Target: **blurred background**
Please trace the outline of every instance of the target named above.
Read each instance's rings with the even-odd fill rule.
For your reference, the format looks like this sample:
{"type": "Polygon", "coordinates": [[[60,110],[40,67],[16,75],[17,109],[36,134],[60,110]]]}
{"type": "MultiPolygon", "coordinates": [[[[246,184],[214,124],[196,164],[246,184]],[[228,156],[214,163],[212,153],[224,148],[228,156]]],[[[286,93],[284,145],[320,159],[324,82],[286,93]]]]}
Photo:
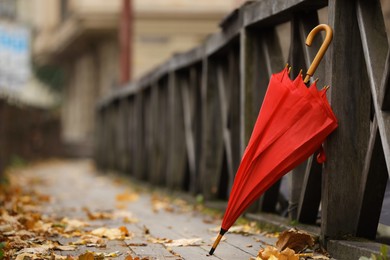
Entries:
{"type": "Polygon", "coordinates": [[[220,20],[244,1],[240,0],[109,0],[0,0],[0,148],[0,171],[9,163],[21,163],[26,160],[63,155],[70,156],[89,156],[92,151],[94,120],[95,103],[111,91],[131,79],[136,79],[177,52],[185,51],[199,44],[211,33],[217,31],[220,20]]]}
{"type": "MultiPolygon", "coordinates": [[[[98,0],[0,0],[0,172],[9,161],[18,163],[27,160],[51,156],[91,156],[94,134],[94,112],[97,101],[109,94],[112,89],[120,87],[130,80],[139,78],[149,70],[158,65],[177,52],[186,51],[198,45],[210,34],[219,30],[218,25],[222,19],[246,1],[242,0],[98,0]]],[[[383,11],[386,18],[386,24],[390,25],[390,1],[382,0],[383,11]]],[[[279,34],[285,34],[289,40],[289,25],[280,28],[279,34]]],[[[322,20],[327,20],[327,11],[324,10],[322,20]]]]}

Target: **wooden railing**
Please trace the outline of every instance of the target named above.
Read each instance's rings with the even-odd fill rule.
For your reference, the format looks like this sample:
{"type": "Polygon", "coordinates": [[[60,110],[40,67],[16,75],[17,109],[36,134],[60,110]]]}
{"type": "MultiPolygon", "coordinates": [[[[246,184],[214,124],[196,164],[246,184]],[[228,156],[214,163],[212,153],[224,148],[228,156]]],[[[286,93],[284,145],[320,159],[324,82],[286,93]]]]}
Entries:
{"type": "MultiPolygon", "coordinates": [[[[308,34],[319,22],[318,11],[327,14],[325,21],[334,29],[334,39],[322,63],[315,74],[320,80],[320,85],[329,84],[328,98],[339,121],[339,127],[326,141],[327,162],[322,166],[312,162],[312,158],[295,169],[291,175],[290,217],[304,223],[314,224],[318,221],[319,207],[321,203],[321,235],[324,241],[349,235],[366,237],[371,239],[375,237],[390,166],[390,75],[388,43],[381,8],[380,1],[348,1],[292,0],[288,1],[263,0],[248,3],[236,10],[221,23],[221,31],[208,38],[203,44],[188,52],[176,55],[137,81],[117,90],[98,104],[96,130],[96,161],[100,168],[117,169],[154,184],[201,194],[207,199],[226,199],[265,93],[271,74],[280,71],[287,62],[292,66],[292,75],[296,76],[301,68],[305,72],[323,41],[317,36],[311,47],[305,47],[304,42],[308,34]],[[290,34],[280,28],[290,28],[290,34]]],[[[278,181],[259,201],[251,210],[262,212],[277,212],[280,185],[278,181]]]]}

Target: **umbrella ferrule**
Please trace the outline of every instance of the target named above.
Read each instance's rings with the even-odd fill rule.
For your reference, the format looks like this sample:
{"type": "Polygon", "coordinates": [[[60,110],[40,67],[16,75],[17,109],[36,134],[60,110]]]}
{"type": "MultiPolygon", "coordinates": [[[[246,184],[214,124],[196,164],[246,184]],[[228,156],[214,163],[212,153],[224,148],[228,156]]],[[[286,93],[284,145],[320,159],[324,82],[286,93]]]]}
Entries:
{"type": "Polygon", "coordinates": [[[221,240],[223,235],[228,231],[226,230],[221,228],[219,233],[212,247],[209,252],[209,255],[213,255],[214,252],[216,248],[221,240]]]}

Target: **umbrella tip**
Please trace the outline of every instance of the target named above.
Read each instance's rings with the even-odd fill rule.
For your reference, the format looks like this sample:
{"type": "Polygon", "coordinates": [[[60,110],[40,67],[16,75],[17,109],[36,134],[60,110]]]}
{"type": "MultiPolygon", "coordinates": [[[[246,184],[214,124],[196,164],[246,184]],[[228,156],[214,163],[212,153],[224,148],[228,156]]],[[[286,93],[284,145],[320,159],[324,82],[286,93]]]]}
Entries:
{"type": "Polygon", "coordinates": [[[225,230],[221,228],[220,232],[217,237],[212,247],[209,252],[209,255],[213,255],[216,248],[221,240],[223,235],[225,234],[227,230],[225,230]]]}

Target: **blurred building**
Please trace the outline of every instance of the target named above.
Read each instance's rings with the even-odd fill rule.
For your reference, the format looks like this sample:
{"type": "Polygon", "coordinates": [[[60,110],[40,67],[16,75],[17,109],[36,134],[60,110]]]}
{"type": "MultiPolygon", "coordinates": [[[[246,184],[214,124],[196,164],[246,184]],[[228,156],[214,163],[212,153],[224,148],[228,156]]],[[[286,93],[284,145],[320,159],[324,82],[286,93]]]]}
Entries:
{"type": "MultiPolygon", "coordinates": [[[[119,71],[119,50],[118,37],[119,19],[123,0],[24,0],[23,4],[24,12],[33,25],[34,33],[34,39],[32,47],[34,64],[39,67],[45,67],[60,68],[65,76],[63,92],[62,117],[62,137],[65,143],[75,151],[89,152],[92,144],[94,124],[94,110],[96,101],[118,85],[119,71]]],[[[218,30],[218,22],[241,1],[233,0],[196,0],[133,0],[134,20],[132,71],[133,78],[137,78],[148,70],[170,57],[174,52],[185,51],[198,44],[209,34],[218,30]]]]}
{"type": "MultiPolygon", "coordinates": [[[[119,85],[119,66],[120,62],[119,51],[118,32],[122,0],[0,0],[0,2],[16,2],[17,8],[17,13],[21,20],[32,25],[33,37],[32,50],[34,67],[43,68],[43,74],[59,73],[63,75],[62,110],[62,138],[65,144],[73,150],[88,153],[91,149],[92,140],[94,135],[94,108],[97,101],[119,85]]],[[[225,15],[246,0],[132,0],[134,12],[134,28],[132,58],[132,76],[136,78],[168,58],[175,52],[185,51],[200,43],[209,34],[218,30],[218,23],[225,15]]],[[[389,1],[382,0],[387,24],[390,20],[390,8],[389,1]]],[[[14,7],[9,7],[10,13],[14,7]]]]}
{"type": "Polygon", "coordinates": [[[52,107],[58,100],[58,96],[51,92],[40,82],[35,78],[32,72],[31,59],[31,40],[32,32],[29,20],[27,1],[17,0],[0,0],[0,98],[11,100],[20,104],[33,106],[34,107],[45,108],[52,107]]]}

